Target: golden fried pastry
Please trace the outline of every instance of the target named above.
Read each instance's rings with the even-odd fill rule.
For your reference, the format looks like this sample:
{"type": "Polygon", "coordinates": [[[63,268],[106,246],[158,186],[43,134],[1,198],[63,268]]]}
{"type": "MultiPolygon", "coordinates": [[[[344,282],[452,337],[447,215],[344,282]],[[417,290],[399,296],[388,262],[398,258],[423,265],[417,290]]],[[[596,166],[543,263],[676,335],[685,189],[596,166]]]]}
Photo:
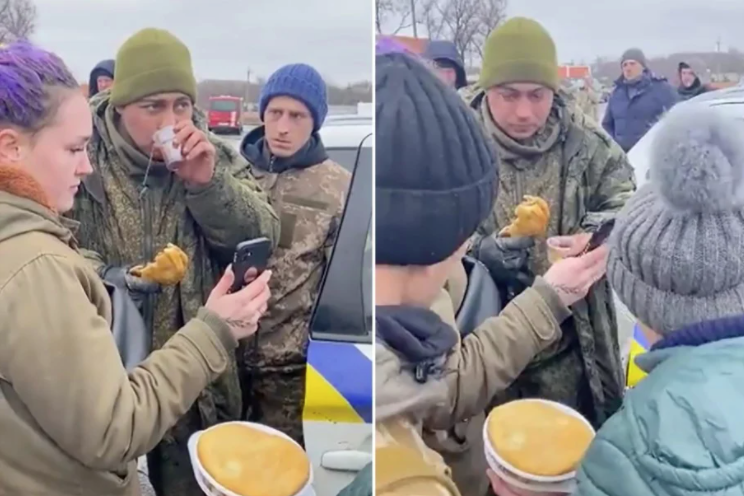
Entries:
{"type": "Polygon", "coordinates": [[[503,460],[522,472],[538,476],[559,476],[575,470],[579,464],[594,436],[592,429],[580,419],[549,404],[541,402],[518,400],[497,407],[489,414],[487,429],[492,448],[503,460]]]}
{"type": "Polygon", "coordinates": [[[170,286],[175,285],[181,282],[185,275],[189,261],[188,256],[177,246],[169,243],[163,250],[156,255],[155,260],[144,266],[135,266],[130,271],[131,274],[149,281],[158,283],[165,286],[170,286]]]}
{"type": "Polygon", "coordinates": [[[199,437],[197,445],[197,455],[205,471],[217,482],[225,488],[241,496],[292,496],[299,492],[308,482],[310,475],[310,464],[306,453],[294,443],[282,437],[240,424],[223,424],[206,431],[199,437]]]}
{"type": "Polygon", "coordinates": [[[523,201],[515,208],[515,218],[511,224],[505,227],[500,231],[499,235],[506,237],[542,237],[546,235],[550,216],[550,210],[546,201],[539,197],[525,195],[523,201]]]}

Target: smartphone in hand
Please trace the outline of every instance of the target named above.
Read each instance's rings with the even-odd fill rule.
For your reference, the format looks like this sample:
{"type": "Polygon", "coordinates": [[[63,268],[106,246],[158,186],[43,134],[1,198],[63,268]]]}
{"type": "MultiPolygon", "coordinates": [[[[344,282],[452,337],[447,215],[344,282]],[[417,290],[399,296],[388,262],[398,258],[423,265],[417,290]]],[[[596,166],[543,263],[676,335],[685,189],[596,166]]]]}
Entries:
{"type": "Polygon", "coordinates": [[[257,271],[256,275],[260,275],[267,267],[271,252],[271,241],[267,238],[263,237],[242,242],[236,247],[232,267],[235,277],[233,284],[231,288],[231,293],[237,292],[245,286],[245,280],[246,274],[251,268],[257,271]]]}
{"type": "Polygon", "coordinates": [[[609,238],[615,225],[615,219],[610,219],[600,225],[598,229],[593,234],[584,250],[583,249],[582,255],[592,251],[605,243],[609,238]]]}

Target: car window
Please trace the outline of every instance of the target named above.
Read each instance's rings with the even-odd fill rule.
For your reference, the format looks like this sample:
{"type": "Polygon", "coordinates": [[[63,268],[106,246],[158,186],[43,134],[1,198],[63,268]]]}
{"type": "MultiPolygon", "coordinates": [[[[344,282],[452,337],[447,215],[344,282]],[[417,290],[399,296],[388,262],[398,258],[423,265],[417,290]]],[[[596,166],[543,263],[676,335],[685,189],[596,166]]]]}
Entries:
{"type": "Polygon", "coordinates": [[[210,110],[217,111],[228,112],[237,111],[239,106],[238,101],[234,100],[212,100],[210,103],[210,110]]]}
{"type": "Polygon", "coordinates": [[[310,329],[313,339],[340,341],[349,341],[359,343],[371,343],[372,329],[372,281],[371,227],[372,223],[372,181],[371,148],[360,146],[353,164],[354,172],[344,214],[330,263],[326,269],[311,321],[310,329]]]}
{"type": "MultiPolygon", "coordinates": [[[[334,147],[326,149],[329,159],[344,167],[344,168],[353,173],[359,149],[355,147],[334,147]]],[[[369,148],[366,148],[366,152],[371,153],[369,148]]]]}

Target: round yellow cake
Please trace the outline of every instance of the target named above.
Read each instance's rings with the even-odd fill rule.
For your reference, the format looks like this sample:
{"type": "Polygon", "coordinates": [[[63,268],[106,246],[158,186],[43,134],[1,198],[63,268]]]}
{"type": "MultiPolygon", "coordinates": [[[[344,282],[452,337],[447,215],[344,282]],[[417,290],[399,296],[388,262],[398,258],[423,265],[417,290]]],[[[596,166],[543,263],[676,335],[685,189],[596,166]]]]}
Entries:
{"type": "Polygon", "coordinates": [[[491,411],[487,421],[487,432],[492,448],[502,459],[513,467],[527,474],[539,476],[559,476],[575,471],[594,437],[594,432],[584,421],[552,405],[540,402],[522,400],[508,403],[500,406],[491,411]]]}
{"type": "Polygon", "coordinates": [[[202,467],[214,480],[225,488],[241,496],[292,496],[299,492],[308,482],[310,475],[310,464],[307,455],[299,446],[284,438],[246,425],[236,424],[223,424],[210,429],[200,435],[197,445],[197,454],[202,467]]]}

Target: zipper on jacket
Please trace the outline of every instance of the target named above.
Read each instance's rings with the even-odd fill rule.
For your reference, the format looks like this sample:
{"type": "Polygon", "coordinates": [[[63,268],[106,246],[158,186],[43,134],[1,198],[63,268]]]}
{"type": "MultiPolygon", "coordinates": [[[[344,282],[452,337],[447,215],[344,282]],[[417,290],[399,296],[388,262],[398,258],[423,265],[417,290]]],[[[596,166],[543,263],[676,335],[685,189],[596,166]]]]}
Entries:
{"type": "Polygon", "coordinates": [[[524,193],[523,189],[522,175],[522,171],[515,167],[516,177],[516,190],[517,196],[515,205],[519,205],[523,200],[524,193]]]}
{"type": "MultiPolygon", "coordinates": [[[[143,263],[148,263],[154,260],[152,231],[153,225],[152,199],[149,193],[148,180],[150,171],[152,164],[152,153],[151,151],[141,186],[139,197],[140,201],[140,209],[143,228],[143,263]]],[[[155,294],[149,293],[145,296],[143,308],[143,317],[149,331],[154,337],[154,318],[155,294]]]]}
{"type": "MultiPolygon", "coordinates": [[[[143,256],[144,264],[154,260],[152,229],[152,200],[146,189],[144,189],[141,196],[141,208],[144,233],[144,239],[143,256]]],[[[154,334],[154,316],[155,294],[149,293],[145,298],[143,311],[146,324],[150,332],[154,334]]]]}

